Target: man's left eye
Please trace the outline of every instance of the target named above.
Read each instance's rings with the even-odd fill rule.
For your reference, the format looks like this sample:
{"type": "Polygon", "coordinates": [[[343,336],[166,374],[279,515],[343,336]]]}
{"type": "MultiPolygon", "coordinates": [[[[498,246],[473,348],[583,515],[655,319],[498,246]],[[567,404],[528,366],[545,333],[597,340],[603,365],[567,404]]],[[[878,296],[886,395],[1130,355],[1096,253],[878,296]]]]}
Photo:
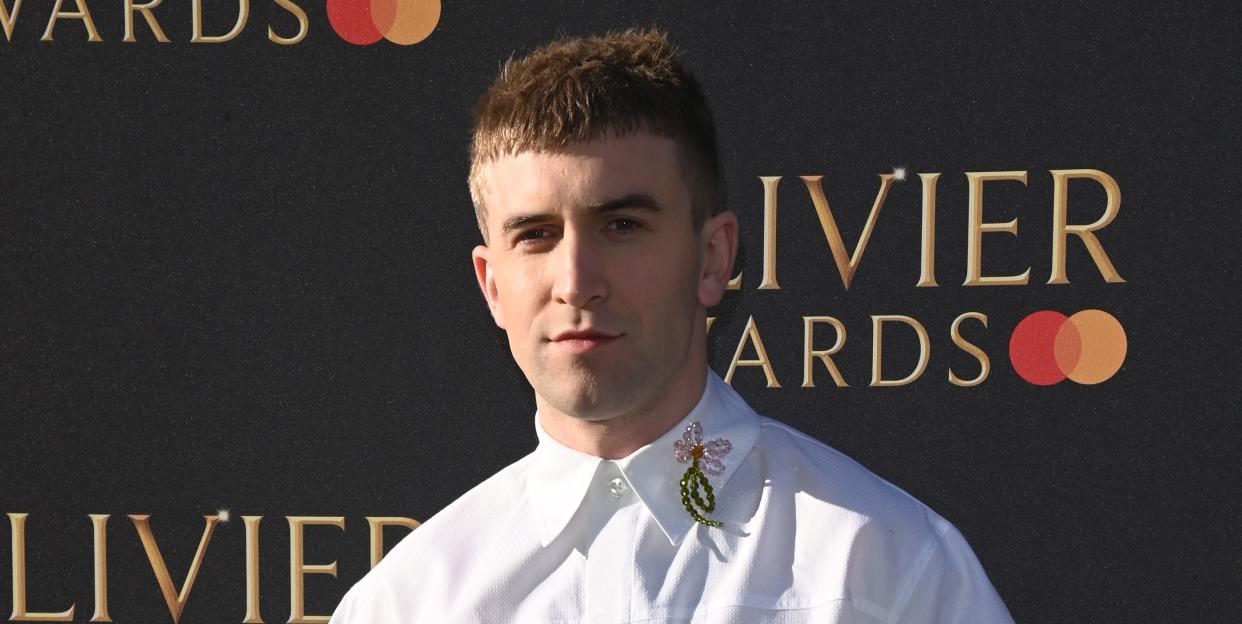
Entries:
{"type": "Polygon", "coordinates": [[[634,220],[626,218],[619,218],[612,221],[608,224],[608,229],[624,231],[635,230],[641,227],[640,223],[634,220]]]}

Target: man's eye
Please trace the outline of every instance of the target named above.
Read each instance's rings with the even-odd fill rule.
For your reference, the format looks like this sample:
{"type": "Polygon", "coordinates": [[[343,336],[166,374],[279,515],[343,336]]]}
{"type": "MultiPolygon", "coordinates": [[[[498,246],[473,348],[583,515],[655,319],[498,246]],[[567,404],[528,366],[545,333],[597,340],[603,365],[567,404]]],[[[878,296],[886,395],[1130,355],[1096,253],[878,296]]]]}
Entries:
{"type": "Polygon", "coordinates": [[[519,239],[522,241],[535,241],[547,238],[549,233],[546,229],[540,228],[534,228],[520,233],[519,239]]]}
{"type": "Polygon", "coordinates": [[[626,218],[619,218],[612,221],[608,224],[608,229],[623,231],[635,230],[640,228],[641,224],[634,220],[626,218]]]}

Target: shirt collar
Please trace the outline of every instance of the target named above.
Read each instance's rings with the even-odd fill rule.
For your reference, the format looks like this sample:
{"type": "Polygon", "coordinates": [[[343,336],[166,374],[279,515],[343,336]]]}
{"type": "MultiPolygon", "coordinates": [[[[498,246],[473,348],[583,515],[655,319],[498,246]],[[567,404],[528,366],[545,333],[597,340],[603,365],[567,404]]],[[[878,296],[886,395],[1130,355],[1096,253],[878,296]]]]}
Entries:
{"type": "MultiPolygon", "coordinates": [[[[732,450],[721,459],[725,467],[722,474],[710,478],[717,492],[722,489],[754,445],[760,429],[760,418],[739,395],[714,372],[708,368],[703,392],[698,402],[685,417],[656,440],[615,461],[622,474],[671,543],[676,546],[693,526],[694,522],[680,502],[679,482],[688,465],[677,462],[674,453],[674,443],[690,423],[698,421],[702,424],[704,441],[722,437],[732,442],[732,450]]],[[[564,530],[582,503],[595,473],[603,459],[567,447],[553,439],[542,429],[536,413],[535,428],[540,443],[533,454],[526,490],[538,519],[541,542],[546,548],[564,530]]]]}

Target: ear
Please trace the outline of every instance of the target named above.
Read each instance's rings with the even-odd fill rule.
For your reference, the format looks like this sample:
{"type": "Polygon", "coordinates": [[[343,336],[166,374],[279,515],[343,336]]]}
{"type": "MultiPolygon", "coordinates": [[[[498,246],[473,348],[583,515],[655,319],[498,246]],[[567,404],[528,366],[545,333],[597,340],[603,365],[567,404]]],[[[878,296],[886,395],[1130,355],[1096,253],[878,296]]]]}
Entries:
{"type": "Polygon", "coordinates": [[[495,322],[501,329],[505,329],[503,315],[496,286],[493,268],[489,260],[490,249],[485,245],[479,245],[472,250],[472,258],[477,280],[495,322]]]}
{"type": "Polygon", "coordinates": [[[719,303],[732,276],[733,267],[736,257],[738,241],[738,226],[736,216],[730,210],[710,217],[704,223],[701,231],[702,249],[702,271],[700,275],[698,289],[699,302],[705,308],[713,306],[719,303]]]}

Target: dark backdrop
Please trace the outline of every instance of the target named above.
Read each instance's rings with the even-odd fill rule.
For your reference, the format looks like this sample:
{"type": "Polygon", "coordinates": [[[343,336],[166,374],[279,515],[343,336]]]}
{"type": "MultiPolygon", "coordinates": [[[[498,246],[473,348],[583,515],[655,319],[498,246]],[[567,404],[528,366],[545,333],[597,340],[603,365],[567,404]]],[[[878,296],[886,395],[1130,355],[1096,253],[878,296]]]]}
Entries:
{"type": "MultiPolygon", "coordinates": [[[[289,619],[289,515],[343,516],[346,528],[308,527],[306,562],[338,562],[340,576],[306,575],[306,612],[325,615],[368,567],[366,516],[429,517],[467,489],[533,448],[533,398],[477,291],[468,252],[479,241],[465,182],[470,107],[504,58],[562,34],[593,33],[628,25],[659,25],[683,48],[715,107],[731,204],[742,223],[744,282],[714,313],[711,365],[724,374],[748,319],[753,316],[782,387],[767,389],[761,368],[739,367],[732,382],[757,409],[831,444],[922,500],[962,529],[1018,622],[1233,622],[1242,590],[1238,520],[1235,280],[1239,21],[1235,10],[1177,4],[981,4],[609,2],[445,3],[436,31],[418,45],[351,45],[333,33],[322,2],[303,0],[309,34],[291,47],[269,42],[267,27],[289,37],[298,22],[272,1],[256,0],[243,33],[225,44],[190,44],[190,3],[170,0],[155,11],[172,43],[157,44],[140,18],[136,43],[124,43],[120,2],[87,1],[103,42],[90,44],[80,20],[61,19],[52,42],[40,42],[53,3],[27,0],[0,55],[0,513],[25,513],[30,610],[92,612],[91,514],[108,514],[109,609],[116,622],[171,621],[129,515],[148,514],[175,583],[182,583],[209,513],[230,509],[207,550],[182,622],[241,622],[246,607],[242,515],[261,515],[261,611],[269,623],[289,619]],[[1105,309],[1124,325],[1130,347],[1122,370],[1099,385],[1031,386],[1014,372],[1007,354],[1010,331],[1031,311],[1105,309]],[[1098,168],[1118,180],[1120,214],[1098,237],[1126,283],[1106,283],[1077,239],[1068,241],[1069,285],[1049,285],[1053,169],[1098,168]],[[931,362],[918,381],[896,388],[869,387],[872,314],[907,314],[928,328],[931,362]],[[1018,235],[984,234],[984,274],[1032,273],[1028,286],[963,287],[966,251],[966,171],[1027,170],[1030,183],[988,183],[986,220],[1019,220],[1018,235]],[[857,240],[883,174],[908,167],[908,179],[893,186],[850,290],[844,290],[800,175],[824,175],[824,188],[849,246],[857,240]],[[849,331],[837,361],[850,387],[837,389],[820,366],[814,388],[802,388],[802,316],[834,315],[849,331]],[[939,172],[936,288],[918,288],[921,173],[939,172]],[[762,257],[763,176],[780,175],[777,290],[757,290],[762,257]],[[979,364],[948,339],[951,320],[970,310],[988,315],[988,327],[966,320],[962,333],[991,357],[991,375],[972,389],[949,384],[948,370],[973,378],[979,364]]],[[[896,326],[886,337],[885,371],[901,377],[916,361],[913,333],[896,326]]],[[[1071,184],[1070,222],[1087,224],[1103,210],[1104,193],[1090,181],[1071,184]]],[[[234,23],[236,2],[206,0],[206,31],[221,35],[234,23]]],[[[10,596],[11,523],[0,522],[0,596],[10,596]]]]}

